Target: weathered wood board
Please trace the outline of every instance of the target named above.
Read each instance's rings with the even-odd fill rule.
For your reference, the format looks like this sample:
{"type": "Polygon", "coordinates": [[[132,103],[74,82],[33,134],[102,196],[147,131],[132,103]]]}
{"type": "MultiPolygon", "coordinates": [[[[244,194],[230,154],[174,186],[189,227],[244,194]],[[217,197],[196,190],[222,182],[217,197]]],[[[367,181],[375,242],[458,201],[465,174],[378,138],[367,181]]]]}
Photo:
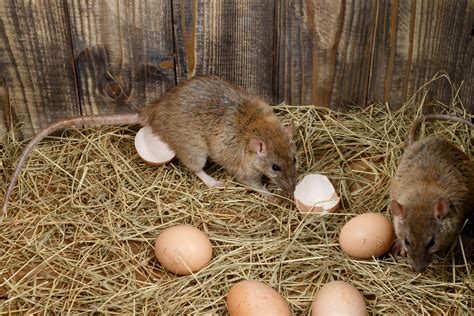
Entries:
{"type": "Polygon", "coordinates": [[[50,123],[64,117],[81,115],[76,92],[76,84],[74,72],[74,62],[70,42],[69,29],[64,1],[21,1],[5,0],[0,2],[0,137],[13,128],[19,138],[29,137],[36,132],[50,123]]]}
{"type": "Polygon", "coordinates": [[[291,0],[279,0],[277,8],[277,51],[276,66],[277,70],[275,74],[277,100],[292,104],[313,104],[338,108],[355,104],[364,105],[366,100],[373,37],[375,9],[375,2],[371,1],[291,0]]]}
{"type": "MultiPolygon", "coordinates": [[[[442,71],[449,75],[452,81],[459,85],[464,82],[459,96],[473,112],[474,80],[474,0],[459,0],[455,1],[445,0],[436,1],[424,0],[413,1],[409,0],[395,0],[393,1],[378,1],[377,18],[377,25],[373,52],[374,58],[370,77],[368,101],[375,100],[387,101],[395,108],[399,107],[404,101],[425,83],[434,77],[436,73],[442,71]]],[[[440,80],[435,85],[429,98],[448,102],[453,96],[453,91],[447,81],[440,80]]]]}
{"type": "Polygon", "coordinates": [[[173,4],[178,80],[182,80],[195,75],[218,75],[244,87],[249,91],[261,96],[268,101],[273,101],[273,77],[274,13],[274,1],[270,0],[255,1],[251,0],[208,1],[202,0],[173,0],[173,4]]]}
{"type": "Polygon", "coordinates": [[[176,84],[176,78],[174,68],[174,56],[171,2],[158,0],[148,1],[117,1],[106,0],[102,1],[68,1],[68,10],[71,24],[72,44],[76,63],[80,101],[83,115],[100,114],[111,114],[123,112],[132,112],[149,102],[157,99],[176,84]]]}
{"type": "MultiPolygon", "coordinates": [[[[130,112],[159,97],[178,82],[195,75],[220,75],[273,103],[314,104],[339,109],[364,105],[375,100],[387,101],[396,108],[439,71],[445,71],[454,82],[462,85],[460,99],[473,113],[474,69],[474,0],[415,0],[364,1],[300,0],[222,0],[81,1],[22,1],[0,0],[0,136],[22,122],[18,135],[22,138],[29,137],[52,121],[71,116],[130,112]]],[[[440,81],[429,98],[448,102],[453,94],[451,86],[440,81]]]]}

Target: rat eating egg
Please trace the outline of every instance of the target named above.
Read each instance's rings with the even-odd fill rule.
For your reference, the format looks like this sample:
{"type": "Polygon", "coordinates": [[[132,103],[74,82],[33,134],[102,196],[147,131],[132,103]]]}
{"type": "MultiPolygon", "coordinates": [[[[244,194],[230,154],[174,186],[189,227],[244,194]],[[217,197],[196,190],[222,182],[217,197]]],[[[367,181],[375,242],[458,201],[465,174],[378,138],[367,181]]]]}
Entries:
{"type": "Polygon", "coordinates": [[[371,258],[373,256],[377,257],[387,252],[393,244],[395,238],[394,229],[391,222],[383,215],[375,213],[367,213],[357,216],[348,221],[341,230],[339,237],[340,246],[344,252],[353,257],[365,259],[371,258]]]}
{"type": "Polygon", "coordinates": [[[292,314],[286,301],[283,297],[268,285],[258,281],[245,280],[239,282],[232,286],[228,293],[226,298],[228,311],[231,316],[267,315],[278,316],[291,316],[292,314]]]}
{"type": "Polygon", "coordinates": [[[202,269],[209,263],[212,258],[212,246],[208,238],[203,232],[196,228],[188,225],[178,225],[166,229],[160,233],[155,242],[155,255],[162,266],[171,272],[180,275],[189,275],[202,269]]]}
{"type": "Polygon", "coordinates": [[[313,301],[311,308],[312,309],[311,314],[313,316],[351,315],[352,316],[363,316],[367,315],[367,308],[363,297],[359,291],[352,285],[343,281],[333,281],[324,285],[317,293],[313,301]]]}

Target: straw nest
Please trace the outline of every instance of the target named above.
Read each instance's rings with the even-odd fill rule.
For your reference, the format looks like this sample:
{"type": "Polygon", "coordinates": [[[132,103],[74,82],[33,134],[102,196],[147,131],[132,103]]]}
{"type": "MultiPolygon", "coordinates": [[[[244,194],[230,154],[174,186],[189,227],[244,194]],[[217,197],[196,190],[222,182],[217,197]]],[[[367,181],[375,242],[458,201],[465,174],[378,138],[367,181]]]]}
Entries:
{"type": "MultiPolygon", "coordinates": [[[[298,147],[299,174],[322,173],[329,177],[343,199],[339,213],[322,216],[301,214],[290,199],[273,205],[228,177],[223,169],[211,164],[209,170],[215,178],[227,179],[227,189],[209,190],[192,174],[176,161],[157,167],[147,165],[138,156],[133,146],[134,131],[126,128],[110,128],[70,130],[61,137],[48,139],[31,155],[15,189],[8,214],[2,218],[0,237],[0,309],[2,313],[36,314],[51,313],[148,314],[152,315],[227,314],[225,296],[231,286],[240,280],[249,279],[264,281],[278,291],[288,301],[294,315],[308,315],[315,292],[330,280],[345,280],[361,291],[371,314],[469,314],[473,306],[473,285],[472,261],[459,245],[436,257],[428,270],[421,274],[412,271],[406,258],[388,256],[366,260],[351,259],[338,246],[338,234],[342,226],[355,215],[367,212],[379,212],[391,218],[388,206],[388,186],[402,152],[410,122],[423,111],[424,99],[423,89],[398,112],[390,112],[385,104],[375,103],[361,111],[343,114],[312,106],[277,106],[276,111],[283,121],[294,120],[297,126],[296,142],[298,147]],[[194,275],[178,277],[164,270],[154,257],[154,240],[162,230],[177,224],[191,224],[205,232],[213,243],[213,259],[207,267],[194,275]]],[[[470,130],[459,124],[447,122],[428,123],[422,134],[442,134],[472,156],[474,152],[470,130]]],[[[24,144],[9,138],[2,146],[2,194],[24,144]]],[[[454,97],[450,105],[436,104],[437,111],[469,118],[458,98],[454,97]]]]}

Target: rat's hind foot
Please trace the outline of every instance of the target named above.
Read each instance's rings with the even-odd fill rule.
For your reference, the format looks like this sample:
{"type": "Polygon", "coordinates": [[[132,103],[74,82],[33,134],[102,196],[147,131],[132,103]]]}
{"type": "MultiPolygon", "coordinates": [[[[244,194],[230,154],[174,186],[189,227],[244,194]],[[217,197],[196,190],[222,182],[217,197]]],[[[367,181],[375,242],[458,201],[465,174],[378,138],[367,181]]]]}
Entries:
{"type": "Polygon", "coordinates": [[[395,256],[399,256],[398,255],[402,256],[406,256],[406,249],[403,247],[402,242],[400,239],[397,239],[393,245],[390,250],[390,253],[395,256]]]}
{"type": "Polygon", "coordinates": [[[210,176],[205,172],[204,171],[200,171],[195,174],[209,187],[207,188],[223,188],[225,187],[225,183],[223,181],[219,181],[210,176]]]}

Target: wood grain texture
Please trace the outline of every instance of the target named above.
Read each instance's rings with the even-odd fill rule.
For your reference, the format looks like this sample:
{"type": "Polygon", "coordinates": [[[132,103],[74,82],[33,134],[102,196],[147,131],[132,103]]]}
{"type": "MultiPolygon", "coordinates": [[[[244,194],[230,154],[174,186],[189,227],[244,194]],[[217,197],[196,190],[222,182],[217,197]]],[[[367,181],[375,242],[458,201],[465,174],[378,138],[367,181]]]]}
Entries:
{"type": "Polygon", "coordinates": [[[177,58],[177,67],[178,81],[197,75],[218,75],[245,88],[269,101],[273,101],[273,56],[274,34],[274,1],[268,0],[259,1],[247,0],[240,1],[236,0],[221,1],[217,0],[173,0],[173,8],[175,39],[177,58]]]}
{"type": "Polygon", "coordinates": [[[67,2],[71,24],[72,44],[77,67],[77,73],[79,85],[79,94],[84,115],[132,112],[149,102],[157,99],[176,84],[174,65],[174,56],[171,2],[158,0],[148,1],[114,1],[110,0],[98,1],[72,1],[67,2]]]}
{"type": "MultiPolygon", "coordinates": [[[[474,0],[390,0],[384,1],[272,0],[180,0],[120,1],[112,0],[94,1],[53,0],[24,1],[2,0],[0,7],[0,137],[14,126],[23,125],[17,134],[20,138],[28,137],[51,122],[69,116],[130,112],[159,97],[178,82],[194,75],[219,75],[272,102],[285,102],[291,104],[315,104],[341,109],[377,100],[388,101],[395,109],[439,71],[445,71],[456,84],[463,83],[459,98],[474,113],[474,0]]],[[[450,85],[441,81],[433,85],[429,99],[448,102],[454,94],[450,85]]]]}
{"type": "Polygon", "coordinates": [[[0,102],[1,119],[0,126],[0,137],[7,131],[22,124],[21,129],[16,130],[19,138],[29,137],[50,123],[67,116],[80,115],[79,106],[76,93],[76,86],[74,74],[74,65],[70,45],[69,28],[63,1],[12,1],[2,0],[0,4],[0,82],[2,95],[0,102]]]}
{"type": "Polygon", "coordinates": [[[275,89],[277,100],[292,104],[313,104],[340,109],[352,104],[365,105],[367,92],[368,78],[371,60],[373,33],[375,26],[375,6],[373,1],[291,0],[278,0],[277,5],[277,39],[276,78],[275,89]]]}
{"type": "MultiPolygon", "coordinates": [[[[470,110],[474,113],[474,105],[472,101],[474,94],[474,33],[474,0],[460,0],[456,1],[444,0],[435,1],[425,0],[395,0],[391,1],[378,1],[377,24],[374,51],[374,57],[370,79],[368,101],[377,99],[390,102],[393,108],[397,108],[419,88],[437,73],[443,71],[447,73],[453,82],[459,84],[464,81],[460,94],[460,98],[470,110]]],[[[452,96],[451,88],[447,81],[440,81],[433,85],[429,98],[449,102],[452,96]]]]}

